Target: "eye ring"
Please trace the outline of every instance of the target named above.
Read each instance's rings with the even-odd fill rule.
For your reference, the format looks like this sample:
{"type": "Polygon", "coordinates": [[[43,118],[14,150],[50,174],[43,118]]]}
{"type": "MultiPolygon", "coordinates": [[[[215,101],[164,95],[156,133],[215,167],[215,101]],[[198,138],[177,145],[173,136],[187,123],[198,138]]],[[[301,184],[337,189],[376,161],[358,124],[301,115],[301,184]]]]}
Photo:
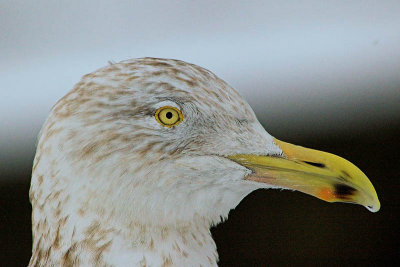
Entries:
{"type": "Polygon", "coordinates": [[[171,128],[177,125],[181,122],[183,121],[183,116],[181,112],[178,108],[170,106],[163,106],[165,107],[161,107],[156,111],[154,116],[158,123],[160,123],[162,126],[171,128]]]}

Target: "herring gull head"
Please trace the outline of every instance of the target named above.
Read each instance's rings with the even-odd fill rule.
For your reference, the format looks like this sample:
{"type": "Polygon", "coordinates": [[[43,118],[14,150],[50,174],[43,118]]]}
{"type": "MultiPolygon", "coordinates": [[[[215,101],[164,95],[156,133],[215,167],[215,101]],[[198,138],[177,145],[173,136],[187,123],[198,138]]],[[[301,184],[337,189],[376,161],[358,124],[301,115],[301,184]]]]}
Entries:
{"type": "Polygon", "coordinates": [[[179,60],[147,58],[124,61],[107,66],[83,77],[73,90],[56,103],[42,129],[34,163],[30,196],[33,208],[33,255],[30,263],[67,264],[138,264],[144,261],[148,264],[169,263],[177,265],[194,262],[205,265],[214,265],[218,259],[208,228],[218,223],[248,194],[259,188],[287,188],[304,192],[330,202],[338,201],[359,203],[374,211],[379,210],[379,202],[372,185],[359,169],[347,161],[331,154],[288,144],[273,138],[260,124],[250,106],[233,88],[206,69],[179,60]]]}

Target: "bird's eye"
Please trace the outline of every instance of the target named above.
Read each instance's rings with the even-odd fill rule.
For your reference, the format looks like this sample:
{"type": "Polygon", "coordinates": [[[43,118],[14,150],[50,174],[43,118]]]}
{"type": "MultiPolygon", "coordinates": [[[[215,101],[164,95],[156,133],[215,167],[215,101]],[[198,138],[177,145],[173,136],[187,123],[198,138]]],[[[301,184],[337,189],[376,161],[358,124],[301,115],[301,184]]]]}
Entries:
{"type": "Polygon", "coordinates": [[[171,127],[175,126],[180,123],[183,119],[183,116],[180,110],[174,107],[170,106],[165,106],[158,109],[155,114],[155,119],[162,125],[166,127],[171,127]]]}

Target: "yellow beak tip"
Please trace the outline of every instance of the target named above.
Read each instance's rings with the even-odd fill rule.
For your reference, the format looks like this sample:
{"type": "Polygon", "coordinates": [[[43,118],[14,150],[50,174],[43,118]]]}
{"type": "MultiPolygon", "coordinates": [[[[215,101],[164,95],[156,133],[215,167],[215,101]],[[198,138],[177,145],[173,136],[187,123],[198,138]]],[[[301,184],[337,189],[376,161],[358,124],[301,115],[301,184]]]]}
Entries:
{"type": "Polygon", "coordinates": [[[379,201],[379,199],[375,205],[371,205],[365,206],[368,210],[374,213],[378,212],[379,211],[381,206],[379,201]]]}

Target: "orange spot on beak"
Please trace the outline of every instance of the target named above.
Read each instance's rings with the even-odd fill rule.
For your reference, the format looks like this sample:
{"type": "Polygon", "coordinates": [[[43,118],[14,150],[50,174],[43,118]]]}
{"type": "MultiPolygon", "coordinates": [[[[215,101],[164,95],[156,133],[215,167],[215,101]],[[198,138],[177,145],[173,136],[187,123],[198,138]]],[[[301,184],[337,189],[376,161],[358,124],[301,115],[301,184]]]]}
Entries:
{"type": "Polygon", "coordinates": [[[327,188],[322,188],[317,195],[317,197],[321,199],[329,202],[333,200],[334,198],[335,200],[335,196],[334,193],[331,189],[327,188]]]}

